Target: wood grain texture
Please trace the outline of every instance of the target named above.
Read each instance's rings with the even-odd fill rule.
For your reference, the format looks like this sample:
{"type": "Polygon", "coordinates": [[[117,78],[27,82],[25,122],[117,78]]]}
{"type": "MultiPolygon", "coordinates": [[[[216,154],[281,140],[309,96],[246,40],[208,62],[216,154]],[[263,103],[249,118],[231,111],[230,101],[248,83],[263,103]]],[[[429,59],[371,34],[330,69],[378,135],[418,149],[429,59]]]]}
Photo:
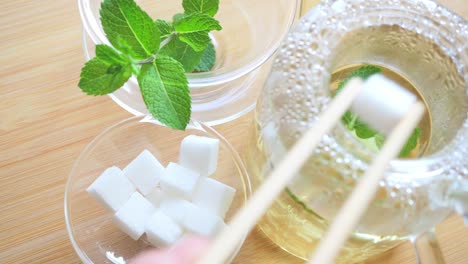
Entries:
{"type": "MultiPolygon", "coordinates": [[[[76,86],[84,58],[81,43],[81,25],[76,1],[58,1],[2,0],[0,4],[0,177],[0,263],[81,263],[68,239],[64,224],[63,207],[64,185],[73,163],[86,145],[104,129],[130,115],[106,97],[86,97],[76,86]]],[[[253,230],[234,263],[303,263],[289,255],[270,242],[259,230],[253,230]]],[[[452,217],[438,227],[438,234],[447,262],[456,264],[467,263],[468,255],[468,231],[458,217],[452,217]]],[[[365,263],[406,264],[417,263],[410,244],[404,244],[365,263]]],[[[215,128],[241,151],[245,128],[251,124],[252,114],[230,123],[215,128]]],[[[468,18],[468,6],[466,0],[446,0],[446,4],[468,18]]]]}

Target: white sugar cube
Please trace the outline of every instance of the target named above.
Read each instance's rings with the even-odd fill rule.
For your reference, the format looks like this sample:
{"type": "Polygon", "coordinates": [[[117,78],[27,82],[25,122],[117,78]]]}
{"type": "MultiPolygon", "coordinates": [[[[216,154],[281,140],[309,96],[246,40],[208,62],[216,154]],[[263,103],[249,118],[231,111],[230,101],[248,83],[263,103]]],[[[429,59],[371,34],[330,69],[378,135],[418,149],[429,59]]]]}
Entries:
{"type": "Polygon", "coordinates": [[[162,201],[168,197],[159,187],[155,187],[149,194],[145,196],[155,207],[158,207],[162,201]]]}
{"type": "Polygon", "coordinates": [[[156,209],[147,199],[145,199],[140,193],[136,192],[131,195],[130,199],[126,202],[120,210],[118,210],[114,216],[113,220],[121,230],[127,234],[132,238],[136,240],[144,233],[146,224],[148,220],[156,209]]]}
{"type": "Polygon", "coordinates": [[[134,186],[127,178],[119,168],[114,166],[107,169],[87,188],[87,192],[110,210],[114,212],[120,209],[135,191],[136,190],[134,186]]]}
{"type": "Polygon", "coordinates": [[[175,163],[169,163],[166,169],[164,174],[161,178],[161,183],[160,183],[162,191],[166,193],[167,195],[175,197],[179,197],[185,199],[190,200],[197,186],[200,177],[199,174],[189,169],[183,167],[175,163]]]}
{"type": "Polygon", "coordinates": [[[235,189],[231,187],[213,179],[208,178],[201,179],[198,187],[194,194],[193,199],[193,203],[198,206],[204,208],[221,217],[224,218],[231,204],[235,194],[235,189]]]}
{"type": "Polygon", "coordinates": [[[145,230],[148,240],[153,246],[158,247],[165,247],[173,244],[182,236],[183,232],[182,228],[173,220],[168,216],[161,211],[162,210],[157,210],[151,217],[146,224],[145,230]]]}
{"type": "Polygon", "coordinates": [[[164,171],[164,168],[161,164],[148,150],[144,150],[132,161],[124,168],[124,173],[143,195],[147,195],[156,187],[159,182],[159,180],[164,171]]]}
{"type": "Polygon", "coordinates": [[[361,119],[380,132],[385,134],[389,134],[417,99],[412,93],[406,90],[397,83],[388,79],[381,74],[375,74],[368,78],[363,84],[362,90],[354,100],[351,106],[351,110],[358,115],[361,119]]]}
{"type": "Polygon", "coordinates": [[[212,237],[224,227],[225,225],[222,219],[208,210],[197,206],[190,208],[186,212],[182,226],[188,231],[195,234],[210,237],[212,237]]]}
{"type": "Polygon", "coordinates": [[[216,170],[218,157],[219,147],[219,140],[212,138],[193,135],[189,135],[183,139],[181,144],[180,155],[180,161],[181,165],[197,172],[202,176],[209,176],[216,170]]]}
{"type": "Polygon", "coordinates": [[[190,210],[196,206],[190,202],[186,200],[180,199],[166,199],[168,200],[163,200],[160,205],[160,210],[165,214],[171,218],[176,222],[180,224],[182,224],[185,218],[186,213],[190,210]]]}

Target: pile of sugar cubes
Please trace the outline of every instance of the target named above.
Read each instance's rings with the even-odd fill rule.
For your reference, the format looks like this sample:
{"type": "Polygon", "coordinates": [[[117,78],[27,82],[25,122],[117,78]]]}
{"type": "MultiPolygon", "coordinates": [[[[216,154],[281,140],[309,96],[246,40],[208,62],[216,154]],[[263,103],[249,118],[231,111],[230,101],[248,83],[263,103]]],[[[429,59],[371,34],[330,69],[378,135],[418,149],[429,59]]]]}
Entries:
{"type": "Polygon", "coordinates": [[[89,194],[114,213],[113,221],[119,228],[136,241],[145,233],[148,241],[154,246],[159,247],[169,246],[186,234],[193,234],[211,237],[225,227],[224,218],[231,204],[235,194],[235,189],[209,177],[216,171],[219,148],[219,139],[190,135],[183,139],[180,149],[180,164],[170,162],[166,168],[146,149],[126,166],[123,171],[114,166],[105,170],[87,189],[89,194]]]}

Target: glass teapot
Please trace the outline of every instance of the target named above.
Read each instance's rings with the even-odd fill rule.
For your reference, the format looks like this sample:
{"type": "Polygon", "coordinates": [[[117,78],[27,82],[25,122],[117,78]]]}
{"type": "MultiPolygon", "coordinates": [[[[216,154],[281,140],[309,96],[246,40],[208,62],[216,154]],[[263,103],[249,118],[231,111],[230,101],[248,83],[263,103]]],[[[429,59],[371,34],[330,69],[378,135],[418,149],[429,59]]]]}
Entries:
{"type": "MultiPolygon", "coordinates": [[[[427,112],[420,125],[421,133],[417,147],[412,152],[413,158],[398,159],[391,162],[375,198],[339,256],[337,263],[352,263],[359,262],[409,239],[417,241],[416,248],[428,244],[435,248],[434,255],[427,257],[439,263],[444,262],[429,231],[454,211],[467,215],[468,207],[468,22],[431,0],[339,0],[323,2],[307,13],[289,34],[280,48],[256,109],[256,124],[244,156],[245,163],[251,177],[254,189],[259,186],[287,151],[315,122],[319,113],[327,106],[338,83],[356,69],[365,65],[379,67],[384,75],[405,86],[409,86],[426,105],[427,112]]],[[[376,154],[376,150],[368,146],[369,142],[358,138],[340,123],[326,136],[295,178],[267,212],[259,225],[266,235],[286,251],[304,259],[308,257],[349,194],[376,154]]]]}

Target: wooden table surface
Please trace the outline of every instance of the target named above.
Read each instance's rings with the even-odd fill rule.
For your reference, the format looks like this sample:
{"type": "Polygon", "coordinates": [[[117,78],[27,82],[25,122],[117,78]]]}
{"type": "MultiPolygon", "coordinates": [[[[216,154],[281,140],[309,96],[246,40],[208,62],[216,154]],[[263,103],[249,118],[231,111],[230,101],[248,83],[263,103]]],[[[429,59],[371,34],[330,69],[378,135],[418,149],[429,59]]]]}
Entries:
{"type": "MultiPolygon", "coordinates": [[[[80,263],[69,241],[65,227],[63,209],[64,185],[73,163],[86,145],[104,129],[130,115],[107,97],[90,97],[83,94],[77,87],[80,69],[84,61],[81,39],[81,26],[76,1],[50,0],[35,1],[27,0],[2,0],[0,4],[0,145],[0,263],[80,263]]],[[[248,238],[235,263],[302,263],[281,250],[255,229],[248,238]]],[[[441,224],[437,230],[447,262],[457,264],[468,263],[468,228],[464,228],[460,218],[453,217],[441,224]]],[[[393,263],[406,264],[417,262],[411,247],[408,242],[366,263],[393,263]]],[[[238,127],[247,126],[252,121],[252,113],[236,121],[216,127],[236,148],[241,149],[244,135],[238,127]]],[[[468,18],[468,0],[446,0],[446,4],[464,17],[468,18]]]]}

